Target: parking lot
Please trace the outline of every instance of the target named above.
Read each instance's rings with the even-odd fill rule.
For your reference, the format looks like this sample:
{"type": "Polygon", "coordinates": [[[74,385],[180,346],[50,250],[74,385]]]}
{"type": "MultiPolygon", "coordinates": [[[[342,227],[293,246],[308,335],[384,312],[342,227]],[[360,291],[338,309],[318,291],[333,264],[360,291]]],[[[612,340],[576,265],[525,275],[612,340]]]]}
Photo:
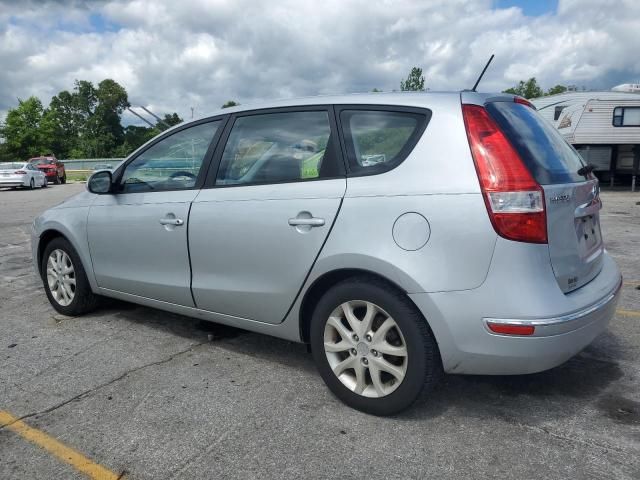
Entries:
{"type": "Polygon", "coordinates": [[[540,374],[510,377],[448,376],[431,399],[394,418],[377,418],[350,409],[331,395],[318,375],[306,346],[111,300],[107,306],[84,318],[59,316],[50,306],[31,265],[29,231],[34,215],[84,188],[82,184],[69,184],[36,191],[0,190],[0,440],[0,479],[86,478],[85,473],[104,478],[426,478],[640,478],[640,194],[620,191],[603,192],[602,226],[607,247],[620,266],[626,279],[618,312],[607,333],[567,364],[540,374]]]}

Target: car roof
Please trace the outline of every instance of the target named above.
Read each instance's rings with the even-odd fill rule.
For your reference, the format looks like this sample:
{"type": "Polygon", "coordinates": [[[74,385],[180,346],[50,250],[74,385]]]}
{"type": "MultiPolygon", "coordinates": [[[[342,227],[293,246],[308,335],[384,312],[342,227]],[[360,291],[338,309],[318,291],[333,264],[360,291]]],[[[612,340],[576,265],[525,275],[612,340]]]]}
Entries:
{"type": "Polygon", "coordinates": [[[272,100],[259,102],[220,109],[210,113],[203,118],[212,116],[249,110],[269,108],[276,108],[300,106],[326,105],[339,104],[364,104],[410,106],[414,106],[419,107],[428,105],[431,101],[438,97],[453,96],[459,98],[461,92],[458,91],[454,92],[381,92],[359,93],[336,95],[323,95],[272,100]]]}

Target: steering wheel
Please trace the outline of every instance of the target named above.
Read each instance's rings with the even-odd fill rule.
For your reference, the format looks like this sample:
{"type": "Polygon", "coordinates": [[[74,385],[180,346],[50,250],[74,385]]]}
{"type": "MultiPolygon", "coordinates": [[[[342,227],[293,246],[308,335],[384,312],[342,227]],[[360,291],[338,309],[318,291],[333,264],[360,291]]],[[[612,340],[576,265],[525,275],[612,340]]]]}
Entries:
{"type": "Polygon", "coordinates": [[[194,180],[195,181],[197,177],[193,173],[186,171],[178,171],[173,173],[169,176],[169,180],[173,180],[177,177],[188,177],[194,180]]]}

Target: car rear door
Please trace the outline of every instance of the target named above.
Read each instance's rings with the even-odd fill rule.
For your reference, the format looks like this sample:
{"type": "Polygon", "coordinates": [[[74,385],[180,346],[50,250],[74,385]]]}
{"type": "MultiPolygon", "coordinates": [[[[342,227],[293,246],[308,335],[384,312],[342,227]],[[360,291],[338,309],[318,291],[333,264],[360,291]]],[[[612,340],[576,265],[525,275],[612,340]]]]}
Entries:
{"type": "Polygon", "coordinates": [[[188,220],[190,207],[206,175],[206,169],[224,120],[220,119],[187,126],[161,138],[126,164],[116,173],[117,183],[116,192],[99,196],[90,208],[88,219],[88,239],[97,286],[110,290],[186,306],[194,306],[190,288],[191,276],[187,237],[188,220]]]}
{"type": "Polygon", "coordinates": [[[550,261],[559,286],[565,294],[589,282],[599,273],[602,266],[604,247],[601,233],[599,212],[601,208],[598,180],[586,169],[580,156],[564,139],[554,127],[548,123],[529,106],[511,101],[498,101],[487,104],[487,109],[517,150],[529,170],[544,191],[550,261]]]}
{"type": "Polygon", "coordinates": [[[217,174],[212,167],[208,187],[201,191],[192,205],[189,228],[189,244],[192,261],[192,289],[196,307],[217,313],[270,323],[281,322],[295,299],[323,245],[338,213],[346,187],[346,181],[331,107],[314,107],[245,112],[232,116],[216,156],[218,165],[217,174]]]}

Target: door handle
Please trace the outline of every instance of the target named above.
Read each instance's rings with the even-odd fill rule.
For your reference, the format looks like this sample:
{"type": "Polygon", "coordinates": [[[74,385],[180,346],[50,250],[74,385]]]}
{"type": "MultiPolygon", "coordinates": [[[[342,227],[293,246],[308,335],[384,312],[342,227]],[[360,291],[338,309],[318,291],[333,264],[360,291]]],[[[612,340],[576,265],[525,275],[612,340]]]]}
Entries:
{"type": "Polygon", "coordinates": [[[171,225],[180,226],[184,224],[184,220],[177,218],[164,218],[159,220],[160,225],[171,225]]]}
{"type": "Polygon", "coordinates": [[[325,225],[325,220],[322,218],[317,218],[314,217],[310,218],[290,218],[287,223],[291,226],[304,226],[317,227],[325,225]]]}

